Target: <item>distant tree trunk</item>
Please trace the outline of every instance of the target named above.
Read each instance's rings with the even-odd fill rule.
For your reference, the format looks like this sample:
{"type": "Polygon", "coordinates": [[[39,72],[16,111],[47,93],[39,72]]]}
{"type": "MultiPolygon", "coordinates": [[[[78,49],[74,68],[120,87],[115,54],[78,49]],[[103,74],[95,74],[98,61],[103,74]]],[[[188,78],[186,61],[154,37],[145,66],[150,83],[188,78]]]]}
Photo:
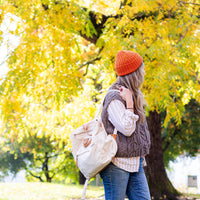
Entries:
{"type": "Polygon", "coordinates": [[[86,180],[86,179],[83,174],[79,171],[79,184],[84,185],[84,184],[86,180]]]}
{"type": "Polygon", "coordinates": [[[146,157],[147,163],[146,173],[150,189],[151,195],[155,199],[160,199],[161,196],[162,198],[163,199],[172,200],[176,200],[179,194],[179,193],[173,186],[168,178],[165,170],[163,154],[162,146],[161,129],[161,115],[159,114],[155,111],[151,111],[147,119],[149,129],[151,137],[151,145],[150,154],[146,157]]]}
{"type": "Polygon", "coordinates": [[[44,158],[38,159],[42,162],[42,175],[40,175],[39,176],[33,173],[27,168],[26,169],[31,176],[40,180],[40,182],[47,182],[51,183],[52,181],[53,176],[54,178],[55,173],[51,176],[50,177],[49,163],[50,155],[49,157],[48,152],[45,152],[44,158]],[[42,179],[43,175],[42,177],[43,174],[44,176],[46,179],[46,181],[43,177],[42,179]]]}
{"type": "Polygon", "coordinates": [[[49,165],[48,167],[49,162],[48,164],[49,160],[48,152],[45,152],[45,159],[43,163],[42,169],[46,178],[46,182],[51,182],[52,181],[52,177],[50,177],[49,172],[50,174],[49,169],[49,165]]]}

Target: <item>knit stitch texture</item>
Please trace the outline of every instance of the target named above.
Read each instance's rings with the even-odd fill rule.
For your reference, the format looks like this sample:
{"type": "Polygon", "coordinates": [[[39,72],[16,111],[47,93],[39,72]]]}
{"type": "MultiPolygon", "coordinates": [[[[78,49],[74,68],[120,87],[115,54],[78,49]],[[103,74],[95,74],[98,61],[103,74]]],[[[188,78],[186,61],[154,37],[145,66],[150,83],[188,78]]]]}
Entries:
{"type": "Polygon", "coordinates": [[[131,73],[135,71],[139,68],[143,61],[143,59],[138,53],[130,51],[122,50],[117,52],[115,63],[115,69],[118,75],[119,76],[123,76],[131,73]]]}
{"type": "MultiPolygon", "coordinates": [[[[123,135],[123,134],[118,131],[117,134],[117,138],[118,150],[116,156],[117,157],[133,157],[142,156],[148,154],[149,154],[150,144],[150,137],[146,120],[146,118],[144,123],[141,123],[137,122],[135,131],[132,135],[128,137],[123,135]]],[[[108,114],[107,109],[109,105],[112,100],[116,99],[120,101],[126,106],[124,101],[121,97],[118,92],[113,91],[108,93],[105,98],[101,115],[102,121],[106,131],[108,134],[112,134],[114,131],[114,127],[112,123],[108,120],[108,114]]]]}

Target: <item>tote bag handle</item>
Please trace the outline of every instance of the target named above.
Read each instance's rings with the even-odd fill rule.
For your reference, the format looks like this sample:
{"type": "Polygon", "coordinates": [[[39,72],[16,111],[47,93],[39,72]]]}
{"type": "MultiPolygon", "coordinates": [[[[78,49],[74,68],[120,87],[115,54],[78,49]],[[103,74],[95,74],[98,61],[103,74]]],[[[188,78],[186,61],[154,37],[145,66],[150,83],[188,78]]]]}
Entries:
{"type": "MultiPolygon", "coordinates": [[[[105,99],[106,95],[105,95],[96,113],[95,118],[95,119],[98,118],[99,115],[103,107],[103,103],[105,99]]],[[[108,90],[107,94],[111,92],[115,92],[113,91],[117,92],[121,92],[119,90],[115,89],[110,89],[112,90],[108,90]]],[[[114,128],[114,133],[112,134],[117,134],[117,130],[118,129],[114,128]]]]}

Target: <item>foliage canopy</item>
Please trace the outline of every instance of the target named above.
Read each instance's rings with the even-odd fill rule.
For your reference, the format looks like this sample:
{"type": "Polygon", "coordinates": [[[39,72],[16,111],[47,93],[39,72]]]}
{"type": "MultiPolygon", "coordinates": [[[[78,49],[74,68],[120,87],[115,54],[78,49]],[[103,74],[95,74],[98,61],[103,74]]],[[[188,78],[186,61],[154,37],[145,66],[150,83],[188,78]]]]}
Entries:
{"type": "MultiPolygon", "coordinates": [[[[173,120],[176,126],[180,126],[185,110],[185,106],[193,99],[200,103],[199,87],[200,55],[200,33],[199,14],[200,4],[195,1],[160,0],[146,1],[133,0],[117,1],[40,0],[7,0],[2,3],[0,10],[0,20],[1,26],[9,20],[16,25],[14,29],[8,26],[6,30],[7,34],[16,35],[19,39],[19,44],[13,51],[11,44],[7,43],[10,52],[7,62],[9,70],[6,76],[1,79],[0,91],[1,121],[1,136],[12,142],[24,143],[23,151],[33,153],[36,157],[42,149],[38,143],[32,142],[38,147],[37,152],[32,146],[28,146],[27,141],[36,141],[45,136],[53,144],[54,154],[62,151],[66,152],[70,150],[69,135],[74,128],[86,121],[94,115],[96,104],[102,97],[106,90],[116,77],[114,70],[114,59],[118,50],[125,49],[136,51],[144,58],[146,75],[143,90],[147,104],[147,111],[165,112],[163,126],[168,129],[173,120]]],[[[5,41],[1,30],[1,43],[5,41]]],[[[188,135],[192,134],[189,130],[188,135]]]]}

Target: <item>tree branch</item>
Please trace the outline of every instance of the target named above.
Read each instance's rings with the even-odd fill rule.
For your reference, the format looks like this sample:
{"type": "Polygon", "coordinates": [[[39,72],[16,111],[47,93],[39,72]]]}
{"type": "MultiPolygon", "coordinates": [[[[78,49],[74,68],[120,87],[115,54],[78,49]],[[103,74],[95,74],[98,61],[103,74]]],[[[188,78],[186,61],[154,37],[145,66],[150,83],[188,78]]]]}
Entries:
{"type": "Polygon", "coordinates": [[[50,179],[54,179],[52,178],[54,177],[56,173],[54,172],[52,176],[51,175],[50,179]]]}
{"type": "Polygon", "coordinates": [[[82,69],[84,66],[88,66],[86,68],[85,74],[84,72],[83,76],[86,76],[88,72],[89,65],[94,63],[96,61],[101,59],[101,57],[97,57],[91,60],[86,62],[79,66],[77,70],[78,70],[82,69]]]}
{"type": "Polygon", "coordinates": [[[34,175],[31,171],[27,170],[28,173],[32,176],[39,179],[41,182],[44,182],[42,178],[39,176],[34,175]]]}
{"type": "MultiPolygon", "coordinates": [[[[80,36],[87,40],[88,41],[94,44],[96,44],[97,41],[100,36],[103,32],[103,29],[108,18],[112,17],[111,16],[107,16],[102,14],[100,15],[102,16],[101,23],[97,23],[96,19],[97,13],[96,13],[92,11],[89,12],[89,17],[91,22],[93,25],[95,29],[97,34],[96,35],[94,34],[93,33],[92,37],[90,37],[85,34],[82,34],[80,31],[80,36]]],[[[86,13],[87,12],[87,8],[85,8],[86,13]]]]}
{"type": "Polygon", "coordinates": [[[91,64],[92,64],[96,61],[101,59],[101,57],[97,57],[91,60],[86,62],[79,66],[77,70],[79,70],[85,66],[91,64]]]}

